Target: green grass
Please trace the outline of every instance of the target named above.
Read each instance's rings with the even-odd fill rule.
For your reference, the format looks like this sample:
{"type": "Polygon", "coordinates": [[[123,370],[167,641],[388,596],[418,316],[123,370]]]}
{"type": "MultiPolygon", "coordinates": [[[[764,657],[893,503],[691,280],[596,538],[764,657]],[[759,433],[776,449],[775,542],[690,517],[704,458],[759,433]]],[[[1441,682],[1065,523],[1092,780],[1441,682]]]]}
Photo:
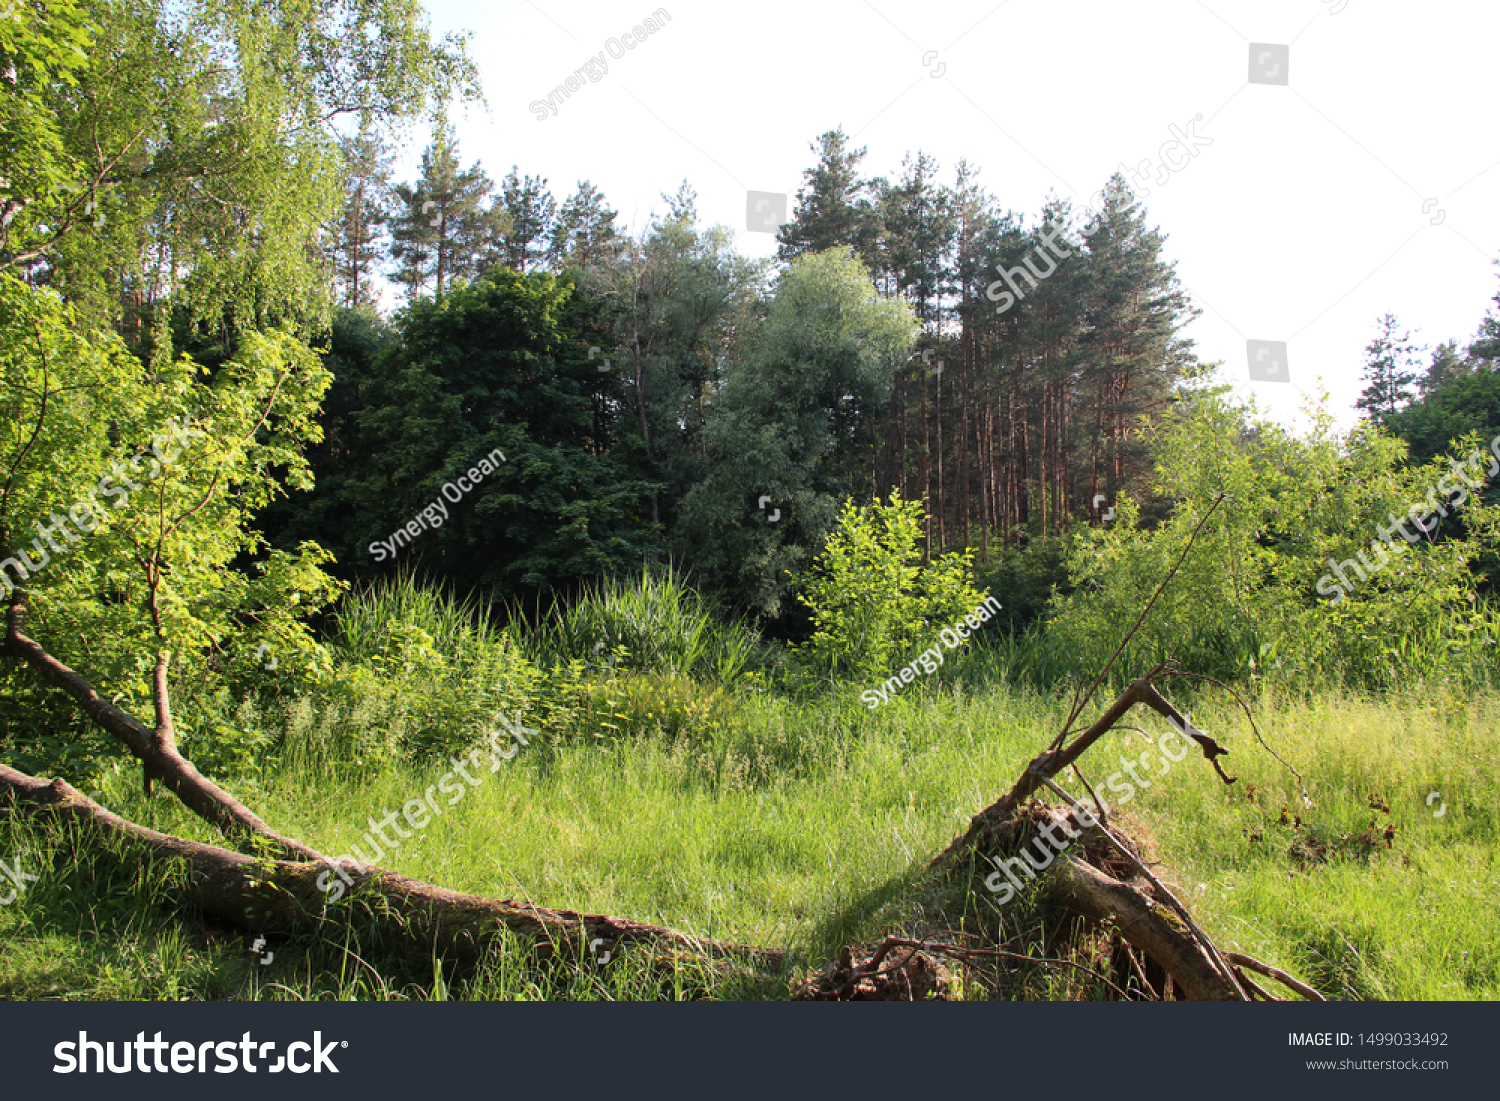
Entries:
{"type": "Polygon", "coordinates": [[[543,667],[577,661],[706,679],[725,684],[734,683],[769,655],[752,629],[724,619],[711,601],[686,584],[673,565],[653,569],[644,567],[639,578],[611,578],[585,588],[569,605],[556,604],[532,625],[516,609],[506,633],[526,657],[543,667]]]}
{"type": "MultiPolygon", "coordinates": [[[[578,729],[546,730],[428,827],[384,856],[383,866],[457,890],[657,922],[698,934],[797,951],[820,964],[843,943],[877,938],[915,874],[1001,792],[1058,728],[1064,707],[1036,694],[919,690],[872,713],[858,699],[857,688],[843,695],[793,702],[748,688],[730,696],[731,720],[684,724],[673,737],[659,733],[637,708],[621,736],[603,740],[578,729]]],[[[1500,694],[1463,697],[1438,689],[1373,699],[1344,695],[1259,700],[1254,712],[1267,741],[1305,776],[1314,801],[1305,809],[1295,780],[1257,744],[1237,707],[1208,691],[1189,704],[1195,720],[1233,750],[1224,763],[1240,782],[1226,788],[1194,753],[1124,809],[1124,827],[1148,839],[1164,873],[1220,944],[1285,967],[1339,998],[1500,998],[1500,694]],[[1448,809],[1438,818],[1425,799],[1435,789],[1448,809]],[[1292,849],[1322,854],[1310,862],[1294,858],[1292,849]],[[1374,843],[1359,840],[1375,819],[1374,843]]],[[[173,904],[173,885],[107,853],[83,852],[67,837],[0,818],[0,860],[24,853],[24,868],[44,877],[0,913],[0,996],[15,998],[349,997],[582,998],[777,996],[689,973],[664,986],[628,956],[601,971],[560,965],[541,971],[513,944],[467,974],[393,956],[352,926],[348,946],[309,939],[276,944],[271,966],[253,963],[244,933],[199,922],[173,904]]],[[[322,765],[270,774],[240,793],[274,826],[334,855],[359,842],[367,823],[419,796],[449,767],[434,759],[367,775],[322,765]]],[[[166,796],[144,801],[133,773],[105,778],[102,801],[128,818],[166,832],[213,841],[213,835],[166,796]]],[[[1083,759],[1094,782],[1146,747],[1143,733],[1113,732],[1083,759]]],[[[1132,716],[1149,733],[1166,729],[1156,717],[1132,716]]]]}

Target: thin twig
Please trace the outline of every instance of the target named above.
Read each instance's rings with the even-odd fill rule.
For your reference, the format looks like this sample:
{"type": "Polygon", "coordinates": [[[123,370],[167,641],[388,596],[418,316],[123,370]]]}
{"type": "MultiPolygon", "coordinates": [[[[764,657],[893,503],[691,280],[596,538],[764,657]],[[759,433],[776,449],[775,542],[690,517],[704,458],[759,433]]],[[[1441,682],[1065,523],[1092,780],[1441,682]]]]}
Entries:
{"type": "Polygon", "coordinates": [[[1071,766],[1072,770],[1093,800],[1098,813],[1100,822],[1107,821],[1107,813],[1103,804],[1075,761],[1071,766]]]}
{"type": "Polygon", "coordinates": [[[1241,953],[1229,952],[1225,955],[1231,962],[1277,980],[1311,1001],[1323,1002],[1327,1000],[1314,989],[1291,976],[1286,972],[1241,953]]]}
{"type": "Polygon", "coordinates": [[[1235,689],[1214,677],[1178,669],[1173,669],[1162,676],[1182,676],[1206,681],[1222,688],[1233,696],[1244,712],[1255,736],[1265,750],[1287,769],[1297,780],[1306,806],[1311,806],[1312,801],[1301,774],[1270,747],[1261,734],[1255,721],[1250,707],[1235,689]]]}
{"type": "Polygon", "coordinates": [[[1136,953],[1132,946],[1122,938],[1120,943],[1133,972],[1140,983],[1142,993],[1150,998],[1155,996],[1141,963],[1137,958],[1136,953]]]}

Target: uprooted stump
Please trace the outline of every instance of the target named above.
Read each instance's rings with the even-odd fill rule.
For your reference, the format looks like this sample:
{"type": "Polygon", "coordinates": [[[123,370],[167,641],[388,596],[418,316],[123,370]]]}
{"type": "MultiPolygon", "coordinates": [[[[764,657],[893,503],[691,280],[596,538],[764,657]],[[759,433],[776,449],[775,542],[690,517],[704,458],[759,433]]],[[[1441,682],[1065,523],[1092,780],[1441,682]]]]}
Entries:
{"type": "MultiPolygon", "coordinates": [[[[1035,979],[1071,974],[1081,995],[1127,1000],[1239,1000],[1252,986],[1237,969],[1232,985],[1208,943],[1174,910],[1165,887],[1142,876],[1099,827],[1082,822],[1073,808],[1031,803],[1011,819],[989,824],[993,848],[977,853],[965,865],[947,864],[928,870],[924,902],[901,924],[908,936],[892,935],[869,947],[845,945],[836,960],[798,988],[795,997],[808,1000],[937,1000],[966,996],[962,988],[977,985],[991,996],[1025,997],[1032,993],[1035,979]],[[1071,830],[1078,837],[1048,862],[1036,856],[1047,830],[1060,839],[1071,830]],[[1036,879],[1019,874],[1009,881],[998,867],[1021,865],[1029,848],[1036,879]],[[959,983],[949,964],[961,964],[963,982],[959,983]],[[1020,899],[1008,908],[996,900],[1020,899]],[[1034,954],[1039,941],[1046,955],[1034,954]]],[[[1148,858],[1144,846],[1117,832],[1111,831],[1142,863],[1148,858]]]]}
{"type": "MultiPolygon", "coordinates": [[[[800,988],[795,997],[811,1000],[920,1000],[963,997],[944,961],[962,964],[965,981],[995,996],[1025,997],[1032,991],[1035,979],[1071,975],[1082,989],[1108,999],[1237,998],[1191,933],[1098,829],[1081,822],[1072,808],[1031,803],[1010,819],[992,823],[986,838],[992,843],[964,864],[944,863],[928,869],[924,904],[903,923],[911,937],[892,936],[864,950],[845,945],[838,958],[800,988]],[[1053,853],[1042,839],[1048,829],[1058,839],[1076,833],[1063,852],[1046,860],[1037,853],[1053,853]],[[1021,873],[1008,880],[1001,868],[1008,860],[1012,867],[1035,867],[1035,880],[1021,873]],[[1024,950],[1041,940],[1046,956],[1024,950]],[[1025,896],[1011,908],[1001,903],[1025,896]]],[[[1137,858],[1145,859],[1144,846],[1125,839],[1137,858]]]]}
{"type": "Polygon", "coordinates": [[[797,997],[821,1000],[961,997],[942,959],[971,964],[965,978],[1001,995],[1015,975],[1024,991],[1029,971],[1071,968],[1098,996],[1140,999],[1247,1000],[1272,998],[1244,972],[1248,969],[1273,978],[1305,998],[1322,1000],[1315,990],[1248,956],[1220,952],[1160,877],[1151,871],[1145,847],[1081,804],[1053,781],[1139,702],[1155,709],[1197,745],[1225,784],[1235,783],[1217,761],[1229,751],[1185,719],[1153,686],[1166,667],[1160,666],[1127,688],[1099,720],[1065,746],[1065,733],[1029,764],[1007,795],[973,817],[969,829],[930,864],[923,879],[923,898],[902,922],[910,936],[890,937],[861,951],[846,945],[837,960],[800,988],[797,997]],[[1039,922],[1022,929],[1002,904],[1024,893],[1033,907],[1027,919],[1041,914],[1039,922]],[[1068,800],[1062,806],[1031,801],[1043,787],[1068,800]],[[1040,935],[1050,955],[1042,956],[1023,950],[1040,935]],[[907,950],[887,964],[887,957],[899,947],[907,950]]]}

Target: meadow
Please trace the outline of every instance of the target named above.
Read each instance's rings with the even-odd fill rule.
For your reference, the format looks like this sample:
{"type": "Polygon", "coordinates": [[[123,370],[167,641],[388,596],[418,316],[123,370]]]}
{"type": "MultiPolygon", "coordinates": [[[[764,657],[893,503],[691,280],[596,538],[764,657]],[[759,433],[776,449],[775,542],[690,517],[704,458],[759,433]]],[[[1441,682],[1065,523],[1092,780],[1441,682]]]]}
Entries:
{"type": "MultiPolygon", "coordinates": [[[[356,918],[335,937],[277,938],[253,952],[248,935],[185,911],[172,883],[103,848],[77,846],[64,828],[0,818],[0,858],[39,877],[0,911],[0,997],[30,999],[787,997],[788,985],[850,944],[877,940],[901,913],[926,864],[1003,792],[1063,724],[1072,695],[997,675],[1011,649],[981,646],[874,711],[858,700],[859,684],[808,687],[765,672],[751,642],[689,605],[687,590],[648,582],[579,601],[568,614],[529,628],[476,628],[461,608],[410,582],[351,602],[341,620],[339,665],[378,670],[381,656],[406,665],[400,685],[355,678],[354,689],[239,702],[223,721],[263,738],[254,766],[238,767],[232,789],[277,827],[329,854],[342,853],[388,812],[421,795],[449,767],[445,723],[478,745],[473,716],[437,716],[424,700],[469,698],[479,715],[495,683],[506,683],[534,736],[423,830],[392,845],[380,866],[460,891],[635,918],[722,940],[791,950],[796,964],[781,982],[751,982],[685,966],[667,988],[627,951],[600,967],[538,966],[512,941],[470,970],[396,951],[356,918]],[[486,661],[487,646],[552,674],[519,687],[486,661]],[[631,652],[630,623],[649,638],[672,640],[646,661],[631,652]],[[485,683],[458,685],[448,664],[463,653],[485,683]],[[616,649],[591,655],[584,640],[613,623],[616,649]],[[413,633],[423,635],[429,664],[409,660],[413,633]]],[[[1302,977],[1333,999],[1492,999],[1500,996],[1500,692],[1441,682],[1382,692],[1253,690],[1248,703],[1268,753],[1227,689],[1180,679],[1167,685],[1177,704],[1228,748],[1229,787],[1194,753],[1130,802],[1118,819],[1223,949],[1243,951],[1302,977]]],[[[213,832],[169,797],[144,798],[136,769],[117,759],[96,774],[95,798],[127,819],[168,834],[215,843],[213,832]]],[[[1169,729],[1160,718],[1134,716],[1084,757],[1084,772],[1096,783],[1169,729]]],[[[1095,997],[1078,975],[1038,971],[1026,975],[1019,997],[1095,997]]],[[[973,881],[975,911],[998,923],[1035,920],[1024,900],[997,908],[980,887],[983,871],[973,881]]]]}

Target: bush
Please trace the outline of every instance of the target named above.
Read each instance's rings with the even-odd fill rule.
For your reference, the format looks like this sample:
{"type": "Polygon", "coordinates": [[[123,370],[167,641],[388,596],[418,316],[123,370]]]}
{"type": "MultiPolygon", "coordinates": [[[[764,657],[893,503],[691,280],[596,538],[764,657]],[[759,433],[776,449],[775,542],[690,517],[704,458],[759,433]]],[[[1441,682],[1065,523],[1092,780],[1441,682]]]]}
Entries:
{"type": "Polygon", "coordinates": [[[346,599],[337,612],[333,675],[315,693],[318,708],[334,707],[340,716],[361,715],[362,723],[302,721],[304,730],[342,731],[341,744],[323,747],[329,759],[378,765],[393,756],[444,755],[468,745],[493,729],[497,716],[522,711],[527,723],[542,729],[559,704],[565,705],[569,670],[554,670],[550,676],[527,659],[506,633],[497,629],[473,605],[405,576],[369,587],[346,599]]]}
{"type": "Polygon", "coordinates": [[[937,632],[972,612],[984,598],[972,585],[972,552],[952,553],[923,566],[918,548],[924,510],[918,502],[906,502],[895,492],[888,505],[877,502],[863,509],[848,500],[813,570],[793,580],[800,601],[810,609],[816,631],[801,651],[818,674],[832,677],[881,678],[906,661],[937,632]]]}
{"type": "Polygon", "coordinates": [[[997,535],[988,558],[977,567],[976,578],[978,588],[994,596],[1002,606],[992,632],[997,635],[1008,632],[1019,634],[1043,621],[1049,606],[1058,595],[1066,596],[1072,589],[1067,570],[1067,554],[1069,537],[1053,536],[1030,539],[1023,545],[1017,546],[1002,542],[997,535]]]}
{"type": "MultiPolygon", "coordinates": [[[[1092,677],[1098,672],[1187,547],[1191,534],[1212,508],[1187,558],[1114,670],[1126,680],[1170,656],[1195,672],[1227,678],[1266,677],[1303,684],[1329,682],[1376,689],[1405,680],[1493,668],[1490,617],[1477,603],[1469,563],[1479,551],[1477,537],[1441,539],[1409,546],[1399,535],[1384,567],[1335,600],[1329,565],[1364,552],[1368,561],[1385,561],[1369,549],[1389,516],[1405,516],[1450,471],[1446,462],[1414,468],[1404,464],[1404,446],[1375,430],[1363,427],[1344,437],[1334,432],[1327,414],[1314,414],[1312,431],[1298,438],[1275,424],[1256,423],[1212,393],[1197,397],[1158,437],[1156,491],[1177,503],[1172,516],[1153,531],[1138,527],[1136,504],[1124,497],[1111,527],[1078,532],[1068,563],[1076,591],[1059,601],[1046,633],[1075,662],[1075,672],[1092,677]]],[[[1471,498],[1464,515],[1484,532],[1492,511],[1471,498]]]]}

